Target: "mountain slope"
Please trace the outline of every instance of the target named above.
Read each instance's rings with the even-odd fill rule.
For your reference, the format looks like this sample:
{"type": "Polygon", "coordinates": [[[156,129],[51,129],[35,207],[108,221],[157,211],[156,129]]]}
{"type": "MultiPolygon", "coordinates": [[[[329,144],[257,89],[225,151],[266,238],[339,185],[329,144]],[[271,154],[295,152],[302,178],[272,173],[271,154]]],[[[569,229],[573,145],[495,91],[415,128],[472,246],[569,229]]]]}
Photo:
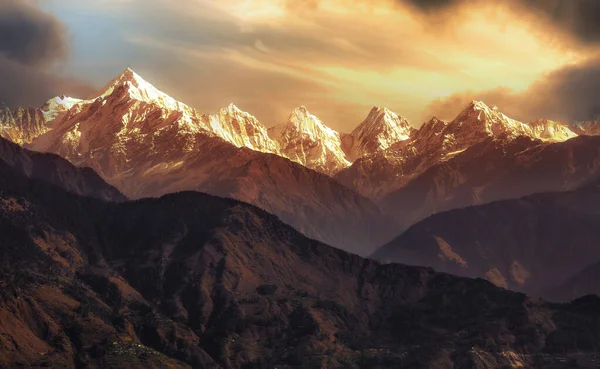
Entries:
{"type": "Polygon", "coordinates": [[[63,189],[84,196],[88,196],[110,201],[123,201],[127,199],[115,188],[109,185],[90,168],[80,168],[76,167],[64,159],[54,154],[46,154],[34,152],[24,149],[17,145],[0,137],[0,162],[17,172],[28,177],[45,181],[63,189]]]}
{"type": "Polygon", "coordinates": [[[600,262],[594,262],[577,273],[573,276],[569,278],[562,284],[554,287],[545,292],[546,295],[554,301],[568,301],[580,296],[589,295],[600,295],[600,289],[597,282],[600,277],[600,262]]]}
{"type": "Polygon", "coordinates": [[[597,246],[600,236],[600,187],[595,184],[570,192],[539,194],[516,200],[508,200],[436,214],[418,223],[394,240],[384,246],[374,254],[374,258],[417,265],[426,265],[442,271],[464,276],[486,278],[501,286],[537,295],[552,297],[551,290],[566,283],[568,279],[596,261],[600,261],[600,252],[597,246]]]}
{"type": "Polygon", "coordinates": [[[588,298],[565,305],[549,304],[495,287],[490,283],[436,273],[429,269],[396,265],[381,265],[307,239],[271,215],[246,204],[197,193],[184,193],[120,204],[111,204],[62,192],[55,187],[25,177],[0,163],[0,293],[0,365],[4,366],[145,368],[149,367],[242,368],[279,367],[325,367],[433,368],[457,365],[478,368],[513,365],[562,368],[577,360],[581,367],[594,367],[594,343],[600,330],[597,299],[588,298]]]}
{"type": "Polygon", "coordinates": [[[578,137],[561,143],[544,143],[523,137],[512,140],[489,139],[470,147],[449,160],[432,167],[400,189],[392,192],[384,197],[379,203],[383,211],[396,217],[402,226],[398,229],[403,229],[428,216],[442,211],[504,199],[517,198],[539,192],[571,190],[587,182],[600,176],[600,140],[596,137],[578,137]]]}
{"type": "Polygon", "coordinates": [[[345,185],[368,197],[378,201],[390,193],[400,189],[430,168],[448,161],[471,147],[492,139],[508,144],[518,139],[528,138],[532,141],[562,142],[577,135],[561,124],[549,121],[539,121],[529,125],[512,119],[504,115],[495,107],[491,108],[479,101],[472,101],[452,122],[444,122],[434,117],[411,135],[409,139],[396,143],[381,152],[359,158],[348,168],[336,174],[335,178],[345,185]]]}
{"type": "Polygon", "coordinates": [[[366,255],[374,251],[374,247],[393,237],[393,227],[373,203],[327,177],[281,157],[235,146],[206,128],[202,122],[210,122],[214,131],[237,138],[245,137],[251,143],[261,144],[267,132],[253,117],[232,106],[219,112],[219,119],[201,115],[157,90],[131,71],[127,71],[106,87],[106,92],[96,99],[80,102],[51,123],[51,130],[41,136],[28,146],[40,151],[57,153],[77,165],[92,168],[109,183],[120,189],[128,198],[139,198],[186,190],[195,190],[238,199],[258,206],[277,215],[284,221],[311,237],[352,252],[366,255]],[[229,130],[222,129],[221,125],[229,125],[229,130]],[[245,132],[244,137],[237,132],[245,132]]]}

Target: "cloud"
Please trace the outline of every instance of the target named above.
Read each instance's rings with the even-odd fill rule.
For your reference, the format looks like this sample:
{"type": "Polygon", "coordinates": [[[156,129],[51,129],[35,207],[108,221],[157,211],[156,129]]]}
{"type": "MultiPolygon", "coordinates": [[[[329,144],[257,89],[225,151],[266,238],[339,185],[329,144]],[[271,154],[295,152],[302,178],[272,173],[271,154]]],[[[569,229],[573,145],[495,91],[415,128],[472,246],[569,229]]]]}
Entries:
{"type": "Polygon", "coordinates": [[[22,105],[38,105],[54,95],[73,93],[82,93],[91,91],[85,84],[57,76],[52,73],[52,68],[55,64],[64,60],[67,56],[66,28],[52,16],[43,12],[32,3],[21,0],[1,0],[0,5],[0,100],[11,106],[22,105]]]}
{"type": "MultiPolygon", "coordinates": [[[[56,3],[55,14],[61,14],[79,41],[78,57],[72,70],[94,81],[107,81],[128,65],[165,92],[205,112],[213,112],[232,101],[253,114],[267,125],[280,123],[295,106],[305,105],[333,128],[349,132],[363,119],[372,105],[388,106],[419,126],[423,111],[461,109],[465,99],[479,98],[516,112],[517,117],[547,116],[543,109],[557,117],[576,117],[575,111],[593,111],[593,104],[574,101],[567,106],[556,99],[570,97],[560,93],[574,79],[565,65],[589,58],[594,52],[595,28],[593,3],[583,0],[309,0],[105,0],[87,3],[73,0],[49,0],[43,4],[56,3]],[[99,31],[81,19],[92,19],[107,28],[99,31]],[[454,102],[451,106],[445,96],[451,96],[454,102]],[[532,85],[543,86],[534,91],[532,85]]],[[[579,62],[577,69],[581,74],[594,65],[579,62]]],[[[55,56],[41,60],[61,60],[55,56]]]]}
{"type": "MultiPolygon", "coordinates": [[[[160,88],[191,105],[205,111],[213,111],[233,101],[257,116],[267,125],[280,123],[295,106],[306,105],[332,127],[344,131],[350,131],[363,119],[373,105],[386,106],[420,125],[422,109],[435,98],[463,90],[487,90],[503,85],[516,90],[525,89],[541,75],[570,61],[570,53],[550,47],[529,32],[529,26],[512,21],[512,14],[499,14],[492,20],[477,13],[467,15],[449,32],[435,32],[439,24],[396,6],[393,0],[375,0],[371,2],[356,0],[304,1],[254,0],[250,1],[228,0],[217,2],[206,0],[182,0],[176,4],[169,1],[149,2],[138,12],[125,5],[110,10],[110,17],[128,17],[118,23],[130,28],[120,31],[130,36],[126,41],[135,58],[125,61],[160,88]]],[[[100,54],[114,60],[119,57],[112,41],[100,54]]]]}
{"type": "Polygon", "coordinates": [[[515,13],[528,14],[541,20],[547,25],[569,34],[584,42],[600,42],[600,1],[594,0],[505,0],[501,2],[494,0],[395,0],[404,5],[407,5],[419,11],[429,14],[434,14],[440,12],[445,12],[450,15],[450,10],[462,7],[470,7],[477,5],[509,6],[515,13]]]}
{"type": "Polygon", "coordinates": [[[4,57],[0,56],[0,101],[11,107],[24,106],[39,106],[51,97],[60,95],[81,96],[88,96],[93,90],[85,83],[72,79],[57,76],[39,69],[24,65],[4,57]]]}
{"type": "Polygon", "coordinates": [[[435,115],[445,119],[452,119],[470,100],[481,100],[490,105],[496,105],[506,114],[522,121],[529,121],[542,118],[571,122],[591,120],[600,117],[600,58],[596,57],[583,63],[569,65],[547,74],[533,84],[526,91],[518,92],[505,88],[500,88],[477,92],[465,92],[454,94],[446,98],[434,100],[427,110],[429,115],[435,115]]]}
{"type": "Polygon", "coordinates": [[[66,29],[54,18],[48,14],[44,13],[34,6],[20,0],[3,0],[0,4],[0,53],[9,59],[28,65],[37,65],[50,63],[65,57],[67,53],[67,46],[65,40],[66,29]]]}

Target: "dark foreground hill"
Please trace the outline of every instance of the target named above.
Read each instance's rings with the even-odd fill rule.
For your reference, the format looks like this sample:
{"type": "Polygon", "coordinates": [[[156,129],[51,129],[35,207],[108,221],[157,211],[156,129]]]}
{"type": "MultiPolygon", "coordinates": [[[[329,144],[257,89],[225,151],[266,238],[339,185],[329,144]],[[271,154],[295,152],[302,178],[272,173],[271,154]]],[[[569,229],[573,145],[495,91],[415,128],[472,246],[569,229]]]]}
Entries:
{"type": "Polygon", "coordinates": [[[565,305],[550,304],[505,290],[483,280],[474,280],[437,273],[427,268],[379,264],[308,239],[271,215],[247,204],[196,193],[184,193],[120,204],[80,197],[18,173],[6,165],[0,163],[0,367],[165,368],[495,368],[523,366],[545,368],[596,367],[600,338],[600,299],[590,296],[565,305]]]}

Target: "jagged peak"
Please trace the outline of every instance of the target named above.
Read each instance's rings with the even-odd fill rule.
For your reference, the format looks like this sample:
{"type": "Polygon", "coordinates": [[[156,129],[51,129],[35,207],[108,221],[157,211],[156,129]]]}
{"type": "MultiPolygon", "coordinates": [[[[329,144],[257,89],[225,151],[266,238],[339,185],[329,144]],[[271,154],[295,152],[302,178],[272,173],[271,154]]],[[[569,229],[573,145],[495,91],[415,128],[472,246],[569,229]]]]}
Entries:
{"type": "Polygon", "coordinates": [[[370,112],[369,115],[373,114],[374,115],[381,115],[390,114],[395,114],[386,107],[373,106],[373,107],[370,112]]]}
{"type": "MultiPolygon", "coordinates": [[[[512,123],[516,122],[502,113],[497,106],[490,107],[482,101],[477,100],[473,100],[459,113],[455,119],[455,121],[459,121],[463,120],[468,117],[477,114],[477,120],[482,121],[489,119],[499,122],[508,122],[512,123]]],[[[517,123],[524,124],[519,122],[517,123]]]]}
{"type": "Polygon", "coordinates": [[[302,105],[294,109],[290,115],[288,119],[288,123],[291,123],[299,127],[306,123],[310,122],[319,123],[323,124],[317,117],[309,112],[306,106],[302,105]]]}
{"type": "Polygon", "coordinates": [[[128,67],[110,82],[105,89],[105,93],[102,94],[102,96],[110,94],[115,88],[119,86],[123,86],[129,84],[139,89],[150,90],[154,90],[158,91],[155,87],[145,80],[138,74],[132,69],[128,67]]]}
{"type": "Polygon", "coordinates": [[[242,110],[233,103],[230,103],[228,106],[221,108],[220,112],[221,114],[238,115],[248,115],[250,114],[242,110]]]}
{"type": "Polygon", "coordinates": [[[143,78],[132,69],[128,67],[115,78],[104,88],[102,93],[98,96],[94,96],[89,100],[103,99],[112,95],[115,90],[125,88],[130,98],[136,100],[158,105],[159,107],[171,110],[192,110],[190,107],[176,100],[165,93],[159,90],[143,78]]]}
{"type": "Polygon", "coordinates": [[[367,119],[372,118],[387,117],[391,119],[391,120],[395,120],[399,119],[403,121],[407,120],[396,113],[385,107],[374,106],[371,110],[369,114],[367,119]]]}
{"type": "Polygon", "coordinates": [[[374,106],[369,113],[366,119],[357,126],[351,135],[356,135],[365,134],[367,130],[371,134],[375,134],[375,132],[392,130],[393,131],[403,131],[410,130],[410,126],[407,120],[385,107],[374,106]]]}
{"type": "Polygon", "coordinates": [[[302,105],[293,110],[284,124],[270,128],[271,133],[280,132],[277,134],[283,134],[288,135],[292,132],[297,132],[308,135],[316,139],[328,136],[339,136],[339,133],[328,127],[316,116],[310,113],[306,106],[302,105]]]}
{"type": "Polygon", "coordinates": [[[443,124],[446,125],[447,123],[448,122],[441,119],[440,119],[436,116],[432,116],[428,121],[424,122],[423,126],[435,126],[439,124],[443,124]]]}
{"type": "Polygon", "coordinates": [[[476,111],[488,111],[493,110],[486,104],[482,101],[478,100],[472,100],[465,108],[462,113],[466,113],[476,111]]]}
{"type": "Polygon", "coordinates": [[[574,132],[569,125],[563,122],[546,119],[538,119],[528,123],[528,125],[533,131],[534,136],[545,141],[564,141],[577,136],[577,133],[574,132]]]}
{"type": "Polygon", "coordinates": [[[310,113],[306,106],[302,105],[300,106],[295,108],[290,115],[290,118],[295,117],[307,118],[312,117],[316,117],[310,113]]]}

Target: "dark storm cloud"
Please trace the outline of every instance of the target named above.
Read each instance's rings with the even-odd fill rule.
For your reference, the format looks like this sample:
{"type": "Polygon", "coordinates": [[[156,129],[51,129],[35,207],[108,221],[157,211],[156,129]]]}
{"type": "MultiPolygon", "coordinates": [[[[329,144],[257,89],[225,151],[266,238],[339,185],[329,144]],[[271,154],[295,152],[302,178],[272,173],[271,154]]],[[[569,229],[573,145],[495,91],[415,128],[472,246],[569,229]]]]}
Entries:
{"type": "Polygon", "coordinates": [[[65,29],[56,19],[22,0],[1,0],[0,5],[0,53],[8,58],[27,65],[34,65],[45,64],[56,60],[65,57],[67,52],[67,47],[65,39],[65,29]]]}
{"type": "Polygon", "coordinates": [[[567,32],[585,42],[596,42],[600,41],[600,1],[596,0],[507,0],[500,2],[496,0],[396,0],[400,2],[425,13],[435,13],[441,11],[448,10],[460,6],[471,6],[475,3],[487,3],[495,5],[500,5],[509,6],[520,12],[524,11],[546,22],[559,30],[567,32]]]}
{"type": "Polygon", "coordinates": [[[90,88],[83,83],[55,76],[50,70],[54,63],[65,59],[67,55],[66,29],[52,16],[45,13],[38,8],[23,0],[0,0],[0,100],[13,107],[18,105],[33,106],[38,106],[51,97],[62,94],[69,94],[80,96],[90,93],[90,88]]]}
{"type": "Polygon", "coordinates": [[[572,122],[596,119],[600,117],[600,57],[586,63],[568,66],[552,72],[535,83],[523,93],[517,93],[505,88],[500,88],[487,91],[455,94],[447,98],[434,101],[428,110],[429,114],[437,115],[445,119],[450,119],[471,100],[481,100],[490,105],[497,105],[505,114],[523,121],[529,121],[542,118],[572,122]]]}
{"type": "Polygon", "coordinates": [[[0,102],[3,102],[10,107],[24,106],[26,107],[30,106],[37,107],[52,97],[60,95],[67,95],[77,97],[84,97],[89,95],[93,90],[86,84],[79,81],[53,75],[42,70],[18,63],[5,57],[0,56],[0,102]]]}

